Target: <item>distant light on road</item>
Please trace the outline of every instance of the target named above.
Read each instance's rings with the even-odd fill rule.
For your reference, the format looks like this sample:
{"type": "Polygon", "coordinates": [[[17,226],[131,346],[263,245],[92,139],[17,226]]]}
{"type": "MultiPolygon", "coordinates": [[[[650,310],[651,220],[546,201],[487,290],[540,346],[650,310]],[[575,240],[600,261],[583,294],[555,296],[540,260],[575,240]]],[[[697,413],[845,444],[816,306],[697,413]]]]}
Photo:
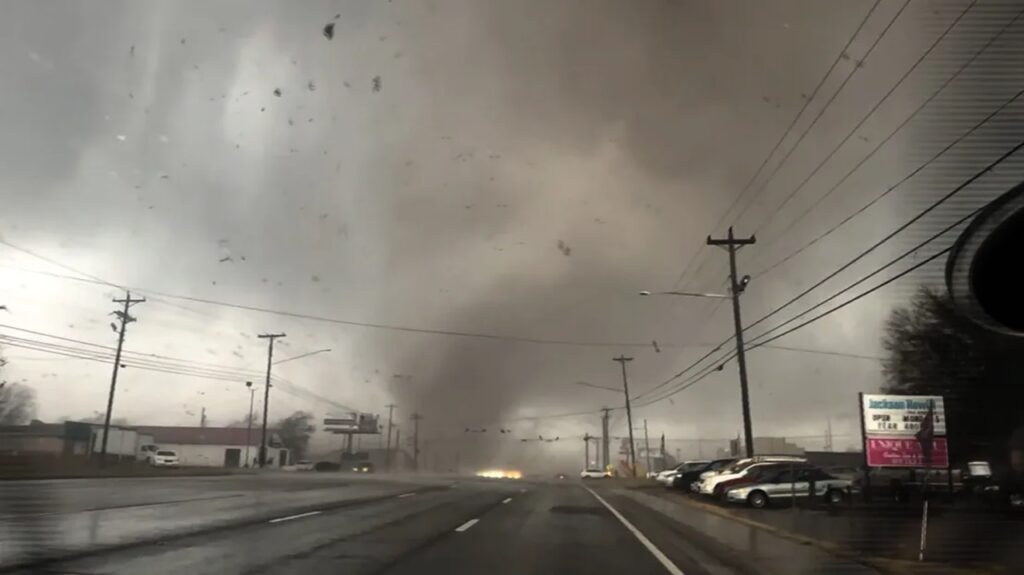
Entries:
{"type": "Polygon", "coordinates": [[[477,472],[478,477],[497,479],[521,479],[522,475],[520,471],[514,470],[508,470],[495,469],[491,470],[485,470],[477,472]]]}

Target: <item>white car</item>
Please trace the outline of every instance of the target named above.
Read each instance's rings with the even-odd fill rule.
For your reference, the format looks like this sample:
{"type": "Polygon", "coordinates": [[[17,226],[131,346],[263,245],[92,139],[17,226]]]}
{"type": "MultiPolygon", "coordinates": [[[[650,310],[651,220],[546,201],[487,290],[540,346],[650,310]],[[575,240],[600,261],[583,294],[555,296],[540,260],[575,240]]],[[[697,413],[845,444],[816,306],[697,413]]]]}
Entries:
{"type": "Polygon", "coordinates": [[[682,462],[675,467],[661,472],[654,478],[660,483],[667,486],[671,486],[676,476],[680,474],[700,468],[711,462],[707,460],[692,460],[682,462]]]}
{"type": "Polygon", "coordinates": [[[580,477],[583,479],[599,479],[603,478],[610,477],[610,473],[604,470],[600,469],[586,469],[580,472],[580,477]]]}
{"type": "Polygon", "coordinates": [[[179,460],[176,452],[169,450],[158,450],[153,453],[150,459],[150,464],[155,467],[179,467],[179,460]]]}
{"type": "Polygon", "coordinates": [[[720,483],[739,478],[749,473],[751,469],[765,465],[790,462],[795,463],[806,463],[806,459],[801,457],[791,456],[762,456],[749,459],[741,460],[729,467],[724,469],[720,473],[707,477],[700,482],[700,486],[699,493],[706,495],[713,495],[715,492],[715,487],[720,483]]]}
{"type": "Polygon", "coordinates": [[[309,460],[300,460],[294,466],[296,471],[314,471],[314,463],[309,460]]]}

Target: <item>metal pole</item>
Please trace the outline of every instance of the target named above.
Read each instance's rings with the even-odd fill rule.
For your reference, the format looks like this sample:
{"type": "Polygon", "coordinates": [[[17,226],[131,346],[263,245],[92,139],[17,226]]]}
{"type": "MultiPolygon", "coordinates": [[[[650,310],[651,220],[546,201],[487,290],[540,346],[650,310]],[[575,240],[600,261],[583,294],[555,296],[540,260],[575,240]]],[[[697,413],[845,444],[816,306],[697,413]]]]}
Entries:
{"type": "Polygon", "coordinates": [[[870,469],[868,465],[868,439],[866,433],[866,427],[864,419],[864,413],[863,409],[864,401],[863,399],[864,393],[860,392],[858,395],[858,408],[857,412],[859,415],[862,443],[863,465],[863,475],[862,496],[865,501],[870,501],[871,497],[870,469]]]}
{"type": "Polygon", "coordinates": [[[269,340],[268,349],[267,365],[263,411],[262,430],[262,435],[259,456],[259,467],[264,468],[266,464],[267,454],[267,426],[269,406],[269,390],[271,386],[271,372],[274,343],[275,339],[287,336],[283,333],[278,334],[261,334],[257,337],[269,340]]]}
{"type": "Polygon", "coordinates": [[[603,409],[602,424],[602,460],[603,468],[606,472],[610,464],[610,453],[609,444],[610,446],[609,429],[610,411],[607,407],[603,409]]]}
{"type": "Polygon", "coordinates": [[[636,478],[636,464],[635,449],[634,434],[631,415],[631,407],[628,386],[628,382],[626,370],[626,362],[634,360],[630,357],[625,357],[624,355],[613,359],[621,364],[623,380],[625,400],[625,405],[627,413],[627,422],[629,430],[629,450],[631,473],[632,477],[636,478]]]}
{"type": "Polygon", "coordinates": [[[589,469],[590,467],[589,450],[590,438],[589,434],[584,434],[585,450],[585,464],[584,469],[589,469]]]}
{"type": "Polygon", "coordinates": [[[752,426],[750,410],[748,385],[739,295],[746,286],[737,281],[736,254],[738,246],[753,244],[756,240],[753,236],[746,239],[735,239],[731,226],[728,231],[728,238],[724,240],[714,240],[709,236],[707,240],[707,245],[723,245],[728,249],[730,267],[731,293],[733,306],[734,324],[737,355],[737,361],[740,377],[742,410],[747,457],[753,457],[754,451],[752,426]]]}
{"type": "Polygon", "coordinates": [[[391,445],[392,423],[393,410],[396,406],[393,404],[387,404],[388,411],[387,444],[385,455],[385,469],[390,472],[391,469],[391,445]]]}
{"type": "Polygon", "coordinates": [[[413,413],[411,417],[414,423],[413,438],[413,464],[415,472],[419,470],[419,456],[420,452],[419,447],[418,434],[419,422],[423,417],[417,413],[413,413]]]}
{"type": "Polygon", "coordinates": [[[250,404],[248,414],[247,439],[245,454],[245,462],[244,467],[250,467],[250,461],[249,457],[250,453],[251,437],[253,418],[253,414],[254,396],[255,390],[251,381],[247,381],[246,385],[250,392],[250,404]]]}
{"type": "Polygon", "coordinates": [[[650,454],[649,441],[647,421],[645,417],[644,422],[644,435],[645,445],[647,473],[649,474],[652,470],[650,454]]]}

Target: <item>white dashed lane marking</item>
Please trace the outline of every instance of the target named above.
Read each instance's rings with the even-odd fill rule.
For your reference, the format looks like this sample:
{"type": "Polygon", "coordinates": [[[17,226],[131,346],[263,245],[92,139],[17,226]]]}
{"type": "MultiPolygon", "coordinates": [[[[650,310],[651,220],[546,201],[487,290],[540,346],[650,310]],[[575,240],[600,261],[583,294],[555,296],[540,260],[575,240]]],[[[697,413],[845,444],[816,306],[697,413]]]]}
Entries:
{"type": "Polygon", "coordinates": [[[417,494],[414,492],[408,492],[410,493],[405,493],[398,496],[398,498],[403,498],[413,496],[417,494]]]}
{"type": "Polygon", "coordinates": [[[321,511],[313,511],[289,516],[282,517],[269,520],[269,523],[275,523],[287,521],[316,515],[322,513],[321,511]]]}
{"type": "Polygon", "coordinates": [[[466,522],[455,529],[456,532],[463,532],[469,529],[475,525],[480,519],[475,518],[466,522]]]}
{"type": "Polygon", "coordinates": [[[512,500],[511,496],[510,498],[507,498],[502,501],[502,504],[506,504],[510,502],[512,500]]]}

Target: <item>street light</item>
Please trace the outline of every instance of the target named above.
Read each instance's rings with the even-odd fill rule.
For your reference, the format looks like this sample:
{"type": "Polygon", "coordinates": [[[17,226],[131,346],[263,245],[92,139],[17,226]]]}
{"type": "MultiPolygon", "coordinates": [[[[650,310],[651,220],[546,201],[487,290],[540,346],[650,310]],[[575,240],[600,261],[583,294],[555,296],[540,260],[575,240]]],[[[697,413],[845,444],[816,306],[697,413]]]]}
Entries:
{"type": "Polygon", "coordinates": [[[275,365],[303,358],[320,353],[333,351],[331,348],[323,348],[303,354],[289,358],[284,359],[274,362],[274,366],[275,365]]]}
{"type": "Polygon", "coordinates": [[[658,292],[653,292],[645,290],[638,292],[640,296],[667,295],[710,298],[717,299],[727,299],[731,297],[730,295],[713,293],[695,292],[668,291],[658,292]]]}

